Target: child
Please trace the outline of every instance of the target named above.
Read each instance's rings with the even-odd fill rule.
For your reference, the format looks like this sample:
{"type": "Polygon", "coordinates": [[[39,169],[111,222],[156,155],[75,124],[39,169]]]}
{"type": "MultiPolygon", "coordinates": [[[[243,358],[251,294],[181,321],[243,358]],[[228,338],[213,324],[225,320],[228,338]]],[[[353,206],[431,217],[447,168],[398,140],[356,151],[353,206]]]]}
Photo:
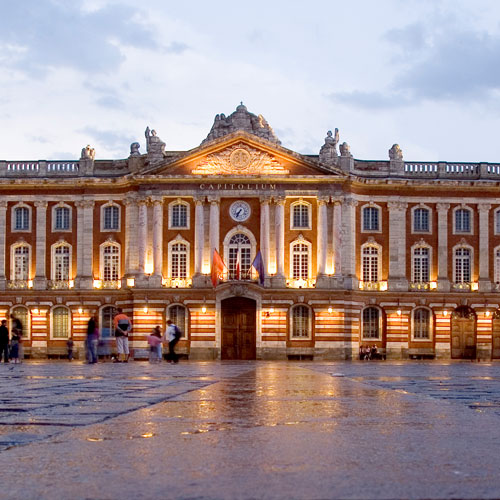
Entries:
{"type": "Polygon", "coordinates": [[[162,351],[161,353],[162,345],[161,326],[156,326],[153,330],[151,334],[147,337],[148,343],[150,347],[149,362],[161,362],[162,356],[162,351]]]}

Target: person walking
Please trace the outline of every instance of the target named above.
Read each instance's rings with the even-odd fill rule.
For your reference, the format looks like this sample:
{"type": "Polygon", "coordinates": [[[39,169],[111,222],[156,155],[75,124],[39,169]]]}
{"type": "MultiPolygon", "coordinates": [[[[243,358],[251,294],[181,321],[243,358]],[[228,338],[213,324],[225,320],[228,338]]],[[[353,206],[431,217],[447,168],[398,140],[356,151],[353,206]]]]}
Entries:
{"type": "Polygon", "coordinates": [[[127,363],[129,355],[129,346],[128,335],[132,328],[131,321],[121,308],[118,308],[116,316],[114,318],[114,325],[116,342],[118,357],[117,362],[123,362],[127,363]]]}
{"type": "Polygon", "coordinates": [[[66,343],[67,347],[67,357],[68,361],[72,361],[73,360],[73,356],[74,342],[72,338],[70,337],[69,337],[66,343]]]}
{"type": "Polygon", "coordinates": [[[178,363],[178,356],[175,351],[175,346],[179,340],[181,336],[181,332],[179,328],[171,321],[173,320],[167,319],[167,329],[165,333],[165,339],[168,344],[168,348],[169,350],[167,356],[167,360],[171,363],[178,363]]]}
{"type": "Polygon", "coordinates": [[[24,357],[23,352],[22,345],[23,325],[19,318],[15,317],[14,314],[10,314],[11,322],[12,335],[11,340],[11,360],[12,358],[12,350],[13,346],[12,343],[15,342],[16,362],[20,362],[24,357]]]}
{"type": "Polygon", "coordinates": [[[9,363],[9,332],[7,326],[7,320],[2,320],[0,327],[0,361],[1,363],[2,352],[4,357],[4,363],[9,363]]]}
{"type": "Polygon", "coordinates": [[[99,338],[99,333],[96,316],[94,314],[89,320],[87,326],[87,337],[86,341],[87,347],[87,353],[88,363],[91,364],[97,363],[98,359],[97,349],[99,338]]]}

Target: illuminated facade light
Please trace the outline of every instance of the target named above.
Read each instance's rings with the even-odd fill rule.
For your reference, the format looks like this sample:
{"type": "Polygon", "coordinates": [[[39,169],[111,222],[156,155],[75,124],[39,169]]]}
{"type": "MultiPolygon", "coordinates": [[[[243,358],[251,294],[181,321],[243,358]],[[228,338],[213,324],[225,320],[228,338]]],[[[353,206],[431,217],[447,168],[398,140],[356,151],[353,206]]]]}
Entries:
{"type": "Polygon", "coordinates": [[[93,287],[97,289],[100,289],[102,286],[102,280],[96,279],[94,280],[93,281],[93,287]]]}
{"type": "Polygon", "coordinates": [[[133,278],[127,278],[126,283],[128,288],[129,286],[130,288],[135,286],[135,279],[133,278]]]}

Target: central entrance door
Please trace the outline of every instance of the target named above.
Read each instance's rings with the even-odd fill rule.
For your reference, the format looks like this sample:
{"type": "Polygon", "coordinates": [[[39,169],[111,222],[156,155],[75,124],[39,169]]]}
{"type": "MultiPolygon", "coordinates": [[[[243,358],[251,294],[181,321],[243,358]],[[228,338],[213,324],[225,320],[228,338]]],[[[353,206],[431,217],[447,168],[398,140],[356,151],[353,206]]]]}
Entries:
{"type": "Polygon", "coordinates": [[[465,306],[461,306],[454,311],[451,321],[451,354],[453,359],[475,359],[476,355],[476,319],[475,314],[471,308],[465,306]]]}
{"type": "Polygon", "coordinates": [[[225,360],[230,359],[252,360],[256,358],[256,305],[255,301],[247,298],[239,297],[235,297],[221,301],[222,334],[221,359],[225,360]]]}

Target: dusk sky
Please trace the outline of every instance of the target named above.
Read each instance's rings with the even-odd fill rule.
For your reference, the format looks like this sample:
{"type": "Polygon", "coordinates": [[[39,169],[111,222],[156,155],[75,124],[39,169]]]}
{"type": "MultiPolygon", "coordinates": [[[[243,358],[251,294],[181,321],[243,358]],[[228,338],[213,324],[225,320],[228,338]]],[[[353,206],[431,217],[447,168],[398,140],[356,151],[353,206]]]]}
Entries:
{"type": "Polygon", "coordinates": [[[0,160],[77,159],[86,143],[96,148],[96,159],[128,157],[130,143],[137,140],[145,153],[144,128],[155,128],[169,151],[196,148],[210,131],[216,113],[231,114],[242,100],[250,112],[264,115],[285,147],[306,154],[317,154],[329,129],[339,128],[341,142],[348,142],[355,159],[387,159],[390,146],[399,142],[407,161],[500,161],[500,2],[496,0],[371,0],[203,1],[190,2],[119,0],[20,0],[4,3],[0,20],[0,103],[1,145],[0,160]]]}

